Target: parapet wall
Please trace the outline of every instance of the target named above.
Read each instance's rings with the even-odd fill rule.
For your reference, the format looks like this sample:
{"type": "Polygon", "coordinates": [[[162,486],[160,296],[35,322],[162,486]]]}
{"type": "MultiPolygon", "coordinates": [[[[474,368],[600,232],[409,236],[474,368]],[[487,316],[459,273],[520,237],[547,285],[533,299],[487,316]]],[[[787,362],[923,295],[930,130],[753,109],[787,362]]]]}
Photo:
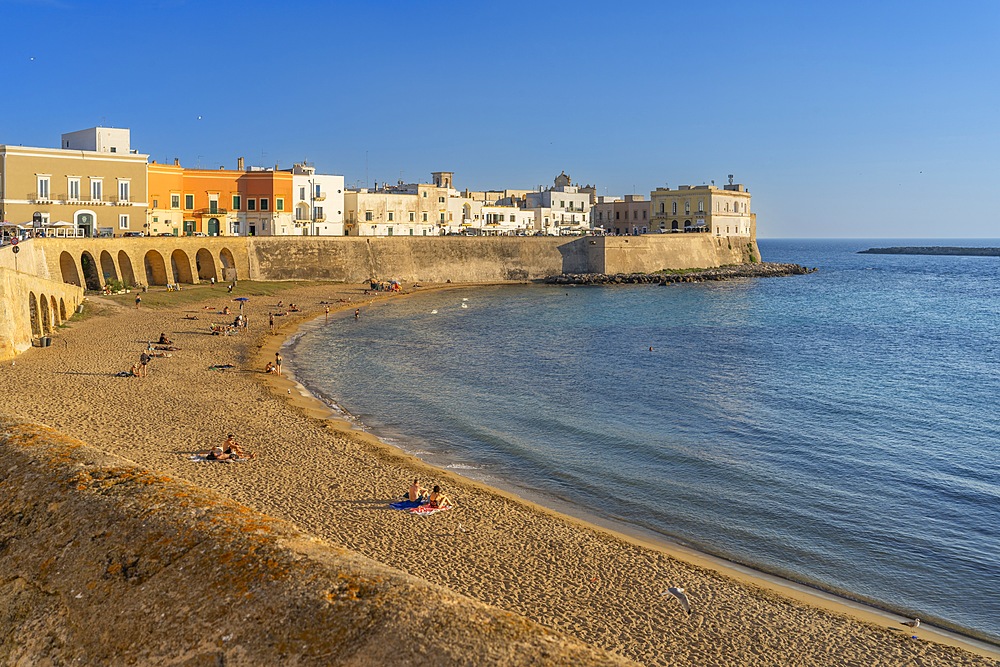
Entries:
{"type": "Polygon", "coordinates": [[[57,280],[50,280],[37,242],[20,243],[16,263],[10,246],[0,249],[0,360],[10,359],[31,346],[32,341],[51,334],[55,328],[71,317],[83,298],[83,289],[57,280]]]}
{"type": "Polygon", "coordinates": [[[41,426],[0,417],[0,597],[0,664],[186,664],[473,665],[619,665],[628,663],[519,617],[463,597],[297,531],[290,524],[258,513],[189,483],[154,474],[41,426]]]}

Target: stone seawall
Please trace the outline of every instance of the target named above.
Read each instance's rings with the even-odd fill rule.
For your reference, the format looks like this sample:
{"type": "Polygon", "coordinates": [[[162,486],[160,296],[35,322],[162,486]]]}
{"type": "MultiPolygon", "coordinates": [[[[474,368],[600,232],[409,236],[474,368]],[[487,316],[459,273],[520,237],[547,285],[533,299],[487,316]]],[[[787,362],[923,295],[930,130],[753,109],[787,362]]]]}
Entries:
{"type": "Polygon", "coordinates": [[[246,664],[417,665],[431,661],[437,665],[631,665],[515,615],[479,603],[309,536],[285,522],[261,514],[185,482],[157,475],[119,458],[106,455],[43,426],[0,418],[0,618],[0,664],[246,664]]]}
{"type": "Polygon", "coordinates": [[[690,282],[722,281],[746,278],[779,277],[808,274],[818,271],[797,264],[775,263],[757,263],[721,267],[704,270],[650,273],[584,274],[563,274],[546,279],[546,283],[564,285],[646,284],[658,284],[662,285],[690,282]]]}

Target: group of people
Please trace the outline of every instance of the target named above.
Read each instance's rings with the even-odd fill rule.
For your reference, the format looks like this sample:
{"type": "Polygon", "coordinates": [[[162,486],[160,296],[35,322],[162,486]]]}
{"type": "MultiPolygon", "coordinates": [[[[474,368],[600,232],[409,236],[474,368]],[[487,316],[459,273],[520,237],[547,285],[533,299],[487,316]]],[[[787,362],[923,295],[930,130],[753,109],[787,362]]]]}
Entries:
{"type": "Polygon", "coordinates": [[[200,452],[197,455],[209,461],[225,461],[252,460],[256,458],[256,454],[245,450],[242,446],[238,444],[233,433],[229,433],[223,443],[211,449],[200,452]]]}
{"type": "Polygon", "coordinates": [[[442,491],[440,485],[434,485],[429,493],[426,488],[420,486],[417,478],[415,477],[406,494],[406,498],[411,502],[424,504],[433,509],[439,509],[453,506],[451,499],[442,491]]]}

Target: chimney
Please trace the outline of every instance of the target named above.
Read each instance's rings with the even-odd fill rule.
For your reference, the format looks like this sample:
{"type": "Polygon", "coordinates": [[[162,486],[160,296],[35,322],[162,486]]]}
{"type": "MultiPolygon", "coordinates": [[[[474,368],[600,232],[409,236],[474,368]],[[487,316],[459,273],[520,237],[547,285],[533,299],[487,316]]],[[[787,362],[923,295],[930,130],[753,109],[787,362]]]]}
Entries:
{"type": "Polygon", "coordinates": [[[239,171],[243,171],[245,170],[244,163],[244,157],[238,157],[237,164],[237,170],[239,171]]]}
{"type": "Polygon", "coordinates": [[[174,166],[180,166],[179,160],[180,159],[175,157],[174,160],[174,166]]]}

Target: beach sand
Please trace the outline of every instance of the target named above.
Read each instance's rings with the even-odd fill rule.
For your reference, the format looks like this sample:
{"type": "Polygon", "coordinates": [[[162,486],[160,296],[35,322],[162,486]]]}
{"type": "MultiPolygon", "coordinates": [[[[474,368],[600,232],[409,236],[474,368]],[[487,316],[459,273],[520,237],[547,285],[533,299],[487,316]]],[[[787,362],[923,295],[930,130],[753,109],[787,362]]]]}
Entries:
{"type": "Polygon", "coordinates": [[[298,303],[304,312],[276,318],[283,335],[313,316],[329,326],[351,326],[354,308],[373,300],[408,298],[395,295],[365,296],[358,285],[316,284],[295,286],[268,296],[256,296],[254,283],[241,283],[230,296],[223,285],[193,287],[171,305],[172,294],[151,292],[137,311],[130,296],[88,300],[85,317],[56,332],[51,348],[33,348],[0,369],[0,390],[7,399],[3,412],[45,424],[153,470],[181,477],[398,569],[532,619],[646,665],[1000,665],[1000,652],[968,645],[926,627],[911,633],[898,618],[820,598],[720,566],[715,561],[592,526],[423,463],[338,420],[289,380],[261,373],[285,337],[267,333],[267,314],[279,300],[298,303]],[[442,484],[458,507],[427,518],[391,510],[386,505],[402,493],[414,476],[425,486],[442,484]],[[248,296],[252,330],[232,336],[211,336],[208,324],[233,320],[202,308],[202,304],[233,307],[234,296],[248,296]],[[253,462],[229,464],[190,461],[191,453],[220,443],[230,431],[259,458],[253,462]],[[163,332],[181,349],[152,361],[147,379],[114,377],[137,360],[142,349],[163,332]],[[685,587],[694,608],[690,617],[666,591],[669,586],[685,587]],[[327,319],[320,301],[333,302],[327,319]],[[235,368],[211,371],[210,366],[226,364],[235,368]]]}

